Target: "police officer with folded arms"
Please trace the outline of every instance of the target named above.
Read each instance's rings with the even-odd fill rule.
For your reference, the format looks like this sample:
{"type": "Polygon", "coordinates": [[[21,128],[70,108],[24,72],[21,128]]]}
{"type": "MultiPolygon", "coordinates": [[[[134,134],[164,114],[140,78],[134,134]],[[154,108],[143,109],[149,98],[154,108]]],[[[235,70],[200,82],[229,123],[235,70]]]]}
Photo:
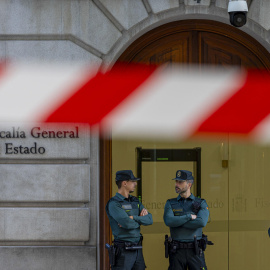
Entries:
{"type": "Polygon", "coordinates": [[[170,227],[170,231],[171,237],[165,237],[165,246],[169,254],[169,270],[205,270],[207,269],[205,261],[204,252],[207,244],[211,244],[213,243],[207,240],[207,236],[203,235],[202,230],[207,224],[209,213],[208,207],[206,201],[200,198],[196,197],[191,193],[191,189],[194,179],[191,172],[186,170],[178,170],[176,173],[176,178],[171,180],[175,180],[175,191],[179,194],[177,198],[167,200],[164,211],[164,221],[167,226],[170,227]]]}
{"type": "Polygon", "coordinates": [[[137,198],[129,194],[135,191],[139,178],[135,178],[131,170],[116,171],[116,183],[118,187],[118,191],[115,196],[109,200],[106,206],[106,213],[107,213],[114,238],[113,245],[106,244],[109,254],[111,269],[116,270],[145,270],[145,264],[142,251],[142,237],[140,233],[140,226],[143,225],[147,226],[153,223],[152,215],[146,210],[138,198],[137,198]]]}

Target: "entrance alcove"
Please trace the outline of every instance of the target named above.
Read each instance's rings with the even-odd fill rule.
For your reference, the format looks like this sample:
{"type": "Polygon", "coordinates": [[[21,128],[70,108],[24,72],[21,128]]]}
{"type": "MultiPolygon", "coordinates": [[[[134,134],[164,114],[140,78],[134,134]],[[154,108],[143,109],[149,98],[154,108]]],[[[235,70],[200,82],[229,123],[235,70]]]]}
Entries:
{"type": "MultiPolygon", "coordinates": [[[[109,198],[115,194],[114,174],[116,170],[129,169],[136,171],[136,160],[135,151],[136,147],[156,149],[172,149],[201,148],[201,194],[209,203],[210,207],[211,219],[204,231],[215,244],[206,250],[206,261],[209,269],[215,269],[226,270],[267,268],[270,263],[267,253],[270,247],[267,231],[270,223],[269,216],[270,204],[265,202],[264,207],[256,202],[260,200],[267,201],[267,192],[270,188],[270,181],[266,180],[270,172],[270,148],[266,146],[243,143],[237,143],[227,138],[217,138],[214,142],[204,141],[167,142],[145,141],[115,141],[112,132],[112,139],[100,139],[100,217],[101,269],[108,269],[108,260],[104,244],[111,241],[111,232],[104,208],[109,198]],[[229,158],[228,166],[222,166],[222,157],[220,151],[222,144],[227,146],[225,150],[229,158]],[[249,246],[252,241],[253,247],[249,246]]],[[[229,25],[214,21],[206,20],[184,20],[166,24],[151,30],[134,41],[122,54],[117,60],[128,64],[132,62],[150,64],[177,63],[189,65],[195,64],[200,66],[207,65],[229,68],[233,66],[244,68],[263,69],[270,70],[270,54],[259,42],[244,32],[229,25]]],[[[164,163],[160,166],[155,163],[144,165],[142,173],[142,193],[144,202],[149,205],[163,205],[159,198],[169,196],[175,197],[174,186],[171,181],[177,169],[188,169],[193,170],[194,164],[183,162],[174,164],[164,163]],[[168,192],[164,194],[164,188],[171,188],[168,192]]],[[[151,228],[142,228],[145,236],[144,253],[148,269],[166,269],[168,262],[164,257],[164,235],[169,232],[162,223],[162,209],[148,209],[153,212],[154,222],[151,228]]]]}

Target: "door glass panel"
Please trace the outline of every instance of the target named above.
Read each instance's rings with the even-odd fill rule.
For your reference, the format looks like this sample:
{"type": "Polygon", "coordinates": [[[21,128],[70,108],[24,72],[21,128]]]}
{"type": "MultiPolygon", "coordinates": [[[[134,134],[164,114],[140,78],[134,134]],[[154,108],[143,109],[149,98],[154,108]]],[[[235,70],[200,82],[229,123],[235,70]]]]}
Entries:
{"type": "Polygon", "coordinates": [[[270,258],[269,254],[270,246],[270,242],[267,231],[270,226],[270,195],[269,197],[270,183],[269,179],[270,171],[270,146],[261,146],[250,144],[241,144],[231,143],[230,148],[230,158],[231,162],[229,177],[229,198],[230,202],[229,213],[229,225],[230,229],[229,234],[229,262],[230,270],[245,269],[268,269],[270,264],[270,258]]]}

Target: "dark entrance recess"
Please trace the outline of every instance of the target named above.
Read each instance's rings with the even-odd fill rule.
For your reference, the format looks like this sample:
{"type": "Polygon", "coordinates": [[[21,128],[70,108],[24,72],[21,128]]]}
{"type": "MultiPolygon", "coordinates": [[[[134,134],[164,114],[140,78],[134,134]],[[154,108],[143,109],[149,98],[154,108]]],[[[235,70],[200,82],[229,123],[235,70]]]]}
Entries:
{"type": "MultiPolygon", "coordinates": [[[[251,68],[270,70],[270,54],[258,41],[239,29],[226,24],[215,21],[207,20],[183,20],[166,24],[158,27],[141,36],[126,49],[119,58],[118,61],[127,63],[136,62],[150,64],[177,63],[194,64],[202,65],[205,64],[226,68],[230,66],[237,66],[251,68]]],[[[100,253],[100,269],[105,270],[109,269],[109,262],[104,243],[111,242],[111,233],[108,220],[105,211],[105,206],[111,195],[112,171],[111,167],[112,157],[111,139],[100,138],[100,145],[100,211],[99,215],[100,229],[99,247],[100,253]]]]}
{"type": "MultiPolygon", "coordinates": [[[[137,177],[142,179],[142,162],[194,162],[195,166],[194,170],[196,179],[196,196],[201,196],[201,148],[187,149],[143,149],[140,147],[136,147],[137,161],[137,177]]],[[[138,181],[137,190],[138,198],[142,199],[142,181],[138,181]]]]}

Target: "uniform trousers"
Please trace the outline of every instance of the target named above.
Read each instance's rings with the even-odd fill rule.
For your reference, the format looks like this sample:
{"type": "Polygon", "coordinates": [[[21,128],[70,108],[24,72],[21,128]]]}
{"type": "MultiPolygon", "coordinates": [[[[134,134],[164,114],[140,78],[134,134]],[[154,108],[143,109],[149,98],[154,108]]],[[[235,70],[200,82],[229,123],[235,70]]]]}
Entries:
{"type": "Polygon", "coordinates": [[[205,261],[204,253],[205,252],[201,251],[200,255],[196,255],[194,249],[190,248],[179,248],[174,252],[170,252],[169,255],[169,261],[170,265],[168,269],[169,270],[207,270],[207,269],[205,261]]]}
{"type": "Polygon", "coordinates": [[[144,257],[143,256],[142,249],[132,250],[127,250],[123,247],[117,247],[116,263],[115,264],[112,268],[112,270],[145,270],[146,266],[145,265],[144,257]]]}

